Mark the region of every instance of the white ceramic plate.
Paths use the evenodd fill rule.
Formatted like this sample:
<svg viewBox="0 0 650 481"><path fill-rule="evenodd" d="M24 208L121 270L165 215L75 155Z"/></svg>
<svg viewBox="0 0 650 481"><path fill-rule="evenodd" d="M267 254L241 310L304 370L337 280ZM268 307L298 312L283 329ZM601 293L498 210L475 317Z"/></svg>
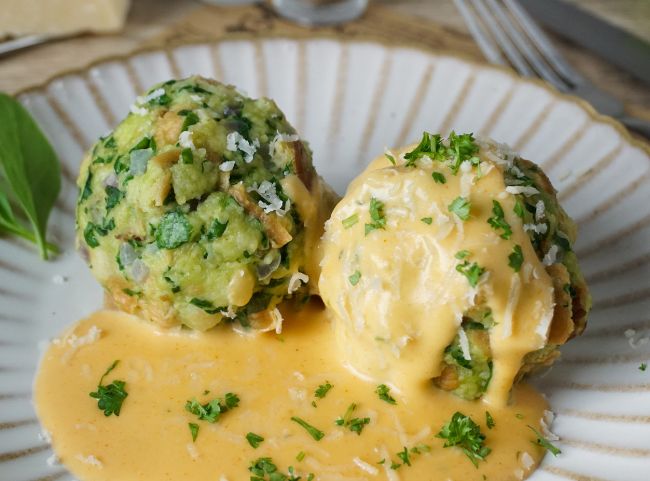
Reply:
<svg viewBox="0 0 650 481"><path fill-rule="evenodd" d="M637 367L650 358L650 303L650 149L632 141L622 129L575 99L561 96L541 84L523 80L503 70L470 63L457 58L379 44L318 39L300 40L273 39L228 41L179 47L169 51L154 51L96 64L88 69L58 77L39 88L20 94L19 99L37 119L61 157L64 171L63 188L50 222L50 235L66 250L53 262L41 262L34 248L12 239L0 238L0 481L64 481L72 479L61 466L48 467L46 460L52 453L48 443L38 438L39 426L30 400L32 379L42 343L70 323L100 307L103 293L73 249L74 209L77 192L74 182L82 152L126 114L135 96L153 83L176 76L200 74L234 84L252 96L271 96L314 150L316 168L341 192L369 159L382 153L385 146L394 146L417 140L422 132L475 131L508 143L544 167L554 183L567 210L581 226L577 250L596 302L587 332L564 348L564 360L538 381L558 415L554 429L561 437L562 456L548 458L532 480L647 481L650 477L650 369L642 373Z"/></svg>

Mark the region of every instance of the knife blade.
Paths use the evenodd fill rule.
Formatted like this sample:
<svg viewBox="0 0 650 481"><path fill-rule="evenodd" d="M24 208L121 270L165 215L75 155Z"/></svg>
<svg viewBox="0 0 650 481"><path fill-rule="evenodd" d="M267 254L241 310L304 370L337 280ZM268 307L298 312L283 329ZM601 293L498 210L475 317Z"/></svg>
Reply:
<svg viewBox="0 0 650 481"><path fill-rule="evenodd" d="M559 0L520 0L521 5L538 21L556 33L590 50L611 63L627 71L646 83L650 85L650 44L642 39L593 15L585 10L567 2Z"/></svg>

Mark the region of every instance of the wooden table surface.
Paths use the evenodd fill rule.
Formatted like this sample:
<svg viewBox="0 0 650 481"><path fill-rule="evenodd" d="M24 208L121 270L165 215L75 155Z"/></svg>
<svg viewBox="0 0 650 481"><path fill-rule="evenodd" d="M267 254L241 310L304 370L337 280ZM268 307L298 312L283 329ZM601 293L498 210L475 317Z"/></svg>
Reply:
<svg viewBox="0 0 650 481"><path fill-rule="evenodd" d="M374 0L363 18L355 22L332 28L303 28L277 18L268 6L248 7L212 7L194 0L134 0L125 29L118 34L97 36L87 35L51 43L13 54L0 60L0 91L14 93L42 83L61 72L80 68L103 57L126 54L139 48L195 40L215 39L234 34L264 35L269 34L308 35L312 32L330 32L345 36L371 36L397 43L416 45L432 49L458 53L477 60L482 60L482 54L473 41L451 0ZM620 98L630 114L650 119L650 88L646 85L582 48L554 36L557 45L570 62L596 84ZM575 3L650 41L650 0L570 0Z"/></svg>

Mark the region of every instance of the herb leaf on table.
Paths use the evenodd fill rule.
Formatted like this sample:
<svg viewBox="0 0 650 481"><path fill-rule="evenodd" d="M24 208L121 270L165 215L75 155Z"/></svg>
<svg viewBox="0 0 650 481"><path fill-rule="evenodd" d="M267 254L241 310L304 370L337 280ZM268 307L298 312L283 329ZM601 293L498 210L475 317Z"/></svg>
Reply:
<svg viewBox="0 0 650 481"><path fill-rule="evenodd" d="M47 259L49 251L57 251L57 247L46 242L46 230L48 218L60 190L60 165L55 152L47 139L27 110L16 100L5 94L0 93L0 233L14 234L38 245L42 258ZM19 208L29 224L29 228L25 227L15 214L14 208Z"/></svg>

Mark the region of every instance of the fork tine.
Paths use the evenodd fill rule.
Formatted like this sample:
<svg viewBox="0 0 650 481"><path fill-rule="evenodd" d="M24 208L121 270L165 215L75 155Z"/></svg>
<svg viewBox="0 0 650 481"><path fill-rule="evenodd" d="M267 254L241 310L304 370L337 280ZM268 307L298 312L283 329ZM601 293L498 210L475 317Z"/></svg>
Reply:
<svg viewBox="0 0 650 481"><path fill-rule="evenodd" d="M524 9L520 6L516 0L503 0L505 5L526 32L537 48L544 56L546 60L561 76L574 85L578 85L584 83L583 77L579 74L564 60L562 56L553 46L551 42L546 35Z"/></svg>
<svg viewBox="0 0 650 481"><path fill-rule="evenodd" d="M472 0L474 7L482 19L499 46L502 50L509 61L520 74L526 76L535 76L534 72L522 56L510 39L504 32L495 18L482 0Z"/></svg>
<svg viewBox="0 0 650 481"><path fill-rule="evenodd" d="M561 90L567 90L568 87L565 81L554 72L544 60L542 55L535 48L529 39L519 29L508 15L503 7L495 0L486 0L489 8L491 9L503 29L517 47L527 61L539 75L541 77L552 84L557 88Z"/></svg>
<svg viewBox="0 0 650 481"><path fill-rule="evenodd" d="M478 19L467 5L465 0L454 0L454 3L464 19L468 29L489 62L495 64L502 65L506 64L498 48L491 39L485 32Z"/></svg>

